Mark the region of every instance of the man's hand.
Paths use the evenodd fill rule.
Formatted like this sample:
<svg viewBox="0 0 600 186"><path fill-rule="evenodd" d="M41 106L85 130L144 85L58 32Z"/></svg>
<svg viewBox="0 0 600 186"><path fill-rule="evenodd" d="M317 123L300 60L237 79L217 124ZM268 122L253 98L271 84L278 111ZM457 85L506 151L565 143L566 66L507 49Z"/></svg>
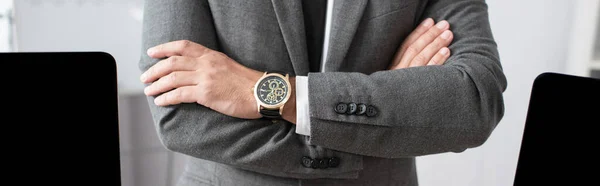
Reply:
<svg viewBox="0 0 600 186"><path fill-rule="evenodd" d="M155 58L165 58L157 63L142 74L140 78L143 83L152 83L144 89L144 93L148 96L160 95L154 99L154 103L159 106L164 106L185 103L197 103L203 105L221 113L231 116L240 118L253 119L261 117L257 110L257 104L253 94L252 89L258 79L262 76L261 72L246 67L238 63L221 52L215 51L193 42L183 40L163 44L150 48L147 52L150 57Z"/></svg>
<svg viewBox="0 0 600 186"><path fill-rule="evenodd" d="M434 25L433 19L427 18L405 39L395 56L393 61L389 67L389 70L428 65L442 65L447 60L450 55L450 51L447 47L451 42L453 38L453 34L449 29L450 27L447 21L443 20Z"/></svg>

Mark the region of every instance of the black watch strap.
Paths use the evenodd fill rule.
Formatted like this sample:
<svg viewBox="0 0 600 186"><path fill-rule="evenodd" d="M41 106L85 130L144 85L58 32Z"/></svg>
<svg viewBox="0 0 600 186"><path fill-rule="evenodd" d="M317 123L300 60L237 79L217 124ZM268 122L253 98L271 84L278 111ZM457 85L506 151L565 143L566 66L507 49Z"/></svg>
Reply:
<svg viewBox="0 0 600 186"><path fill-rule="evenodd" d="M279 109L275 110L272 110L263 108L263 109L260 110L260 114L264 117L267 118L276 119L280 119L283 117L280 114Z"/></svg>
<svg viewBox="0 0 600 186"><path fill-rule="evenodd" d="M288 74L288 73L281 71L276 70L272 71L266 71L269 73L276 73L280 74L284 76L287 74Z"/></svg>

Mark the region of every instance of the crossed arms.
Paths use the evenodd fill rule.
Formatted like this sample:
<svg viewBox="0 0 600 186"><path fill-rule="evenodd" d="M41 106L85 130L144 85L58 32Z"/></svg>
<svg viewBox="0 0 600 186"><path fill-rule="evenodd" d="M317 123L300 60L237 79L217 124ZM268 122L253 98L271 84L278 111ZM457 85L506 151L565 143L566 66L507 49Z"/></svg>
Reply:
<svg viewBox="0 0 600 186"><path fill-rule="evenodd" d="M143 40L144 49L149 49L140 61L140 69L145 72L141 80L149 84L145 90L161 142L169 149L198 158L210 160L246 169L273 175L300 178L347 178L349 172L360 170L363 155L387 158L411 157L444 152L458 152L481 145L487 138L503 115L502 93L506 87L506 80L503 74L487 19L487 7L483 1L431 1L423 16L439 20L448 20L457 31L451 33L449 38L439 39L449 26L436 29L432 22L425 21L405 41L387 70L367 74L344 72L310 73L309 78L311 129L311 137L299 135L294 132L295 106L284 106L284 119L291 123L272 123L268 120L260 120L250 88L263 72L245 67L218 51L218 42L209 8L205 1L180 0L176 1L146 1ZM338 103L336 92L345 92L350 98L372 97L371 101L385 111L400 110L399 112L381 112L377 118L372 120L350 119L319 111ZM315 146L335 150L338 156L346 162L336 169L307 169L297 165L301 156L312 152ZM361 138L352 141L349 136ZM453 44L445 48L453 38ZM292 99L288 104L296 104Z"/></svg>

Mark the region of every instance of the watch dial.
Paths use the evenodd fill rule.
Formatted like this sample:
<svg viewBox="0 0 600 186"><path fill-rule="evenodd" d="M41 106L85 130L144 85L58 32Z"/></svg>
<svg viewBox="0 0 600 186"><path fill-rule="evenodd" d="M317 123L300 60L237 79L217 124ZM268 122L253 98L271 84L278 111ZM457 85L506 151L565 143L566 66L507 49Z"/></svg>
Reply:
<svg viewBox="0 0 600 186"><path fill-rule="evenodd" d="M270 76L263 79L259 84L256 91L258 97L260 101L266 104L271 105L275 105L282 102L286 97L288 93L288 87L284 79L280 77L276 76Z"/></svg>

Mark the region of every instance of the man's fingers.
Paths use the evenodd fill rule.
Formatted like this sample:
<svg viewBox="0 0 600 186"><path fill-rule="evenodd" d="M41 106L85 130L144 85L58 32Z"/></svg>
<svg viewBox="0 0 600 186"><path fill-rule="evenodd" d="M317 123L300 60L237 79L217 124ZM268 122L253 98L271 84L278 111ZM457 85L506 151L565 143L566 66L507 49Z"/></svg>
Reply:
<svg viewBox="0 0 600 186"><path fill-rule="evenodd" d="M449 29L449 25L447 21L444 20L439 22L434 26L427 30L429 31L424 33L414 42L408 46L408 47L403 54L401 61L397 68L405 68L409 66L414 57L418 55L426 46L433 42L435 38L436 38L444 31Z"/></svg>
<svg viewBox="0 0 600 186"><path fill-rule="evenodd" d="M162 58L172 56L181 56L198 57L211 50L199 44L186 40L179 40L177 41L173 41L158 45L148 49L147 52L148 55L153 58Z"/></svg>
<svg viewBox="0 0 600 186"><path fill-rule="evenodd" d="M159 106L163 106L172 105L183 103L195 103L196 101L196 92L197 90L195 86L183 86L170 91L163 94L159 96L154 99L154 103Z"/></svg>
<svg viewBox="0 0 600 186"><path fill-rule="evenodd" d="M434 24L434 20L431 18L427 18L407 37L403 43L402 47L401 45L400 53L403 53L406 48L416 41L421 35L429 30Z"/></svg>
<svg viewBox="0 0 600 186"><path fill-rule="evenodd" d="M166 59L160 61L151 67L140 76L140 80L144 83L149 83L154 81L172 72L177 71L192 71L197 69L197 63L192 60L192 58L184 56L173 56Z"/></svg>
<svg viewBox="0 0 600 186"><path fill-rule="evenodd" d="M432 18L428 18L421 22L421 23L416 29L409 34L402 44L398 51L397 51L393 61L391 65L389 66L392 68L396 66L400 63L400 58L401 60L402 55L408 46L411 44L424 33L433 26L434 22Z"/></svg>
<svg viewBox="0 0 600 186"><path fill-rule="evenodd" d="M450 51L447 47L443 47L443 48L439 50L427 64L428 66L431 65L440 65L444 64L447 59L448 59L450 55Z"/></svg>
<svg viewBox="0 0 600 186"><path fill-rule="evenodd" d="M148 96L152 96L174 89L179 87L196 85L199 82L194 78L197 72L195 71L177 71L171 73L168 75L164 76L150 85L144 89L144 93Z"/></svg>
<svg viewBox="0 0 600 186"><path fill-rule="evenodd" d="M452 39L453 39L453 35L451 31L450 30L446 30L438 37L431 43L428 45L418 54L413 59L410 63L409 67L423 66L427 64L432 58L435 54L439 52L441 48L446 47L450 44Z"/></svg>

